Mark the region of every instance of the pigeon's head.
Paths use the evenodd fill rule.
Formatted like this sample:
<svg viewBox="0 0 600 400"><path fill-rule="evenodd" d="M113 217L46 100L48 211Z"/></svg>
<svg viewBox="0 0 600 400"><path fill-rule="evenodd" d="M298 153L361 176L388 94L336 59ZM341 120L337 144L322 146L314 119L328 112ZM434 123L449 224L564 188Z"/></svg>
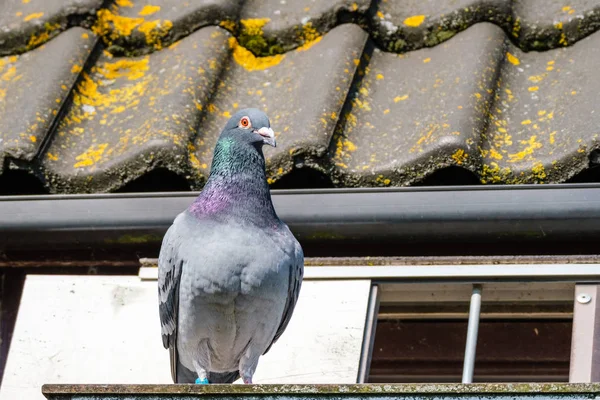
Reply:
<svg viewBox="0 0 600 400"><path fill-rule="evenodd" d="M270 121L265 113L255 108L247 108L240 111L233 115L227 123L221 135L232 138L237 141L241 141L256 146L261 146L267 144L276 147L276 142L274 133L270 126Z"/></svg>

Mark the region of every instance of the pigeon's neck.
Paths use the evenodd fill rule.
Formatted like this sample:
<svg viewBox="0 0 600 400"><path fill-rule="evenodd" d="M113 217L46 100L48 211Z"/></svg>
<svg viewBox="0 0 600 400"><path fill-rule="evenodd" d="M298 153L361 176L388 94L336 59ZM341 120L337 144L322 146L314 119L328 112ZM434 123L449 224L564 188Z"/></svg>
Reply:
<svg viewBox="0 0 600 400"><path fill-rule="evenodd" d="M265 171L265 162L261 148L226 140L220 140L215 149L210 175L202 191L190 208L193 214L197 216L221 216L241 219L259 224L270 223L278 219L273 207Z"/></svg>

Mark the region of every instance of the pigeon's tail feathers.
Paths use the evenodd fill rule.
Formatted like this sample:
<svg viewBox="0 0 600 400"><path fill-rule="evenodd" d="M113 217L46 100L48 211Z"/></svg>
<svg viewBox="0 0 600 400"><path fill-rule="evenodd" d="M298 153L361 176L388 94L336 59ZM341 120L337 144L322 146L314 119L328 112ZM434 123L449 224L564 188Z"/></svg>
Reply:
<svg viewBox="0 0 600 400"><path fill-rule="evenodd" d="M183 366L179 363L177 355L177 350L175 346L169 348L170 362L170 366L171 376L174 383L178 383L178 370Z"/></svg>
<svg viewBox="0 0 600 400"><path fill-rule="evenodd" d="M171 371L175 374L174 383L195 383L198 376L194 371L190 370L184 366L177 359L176 364L176 371Z"/></svg>
<svg viewBox="0 0 600 400"><path fill-rule="evenodd" d="M209 372L208 377L209 383L223 383L225 384L232 383L241 377L240 376L239 371L231 371L229 372L218 373L216 372Z"/></svg>

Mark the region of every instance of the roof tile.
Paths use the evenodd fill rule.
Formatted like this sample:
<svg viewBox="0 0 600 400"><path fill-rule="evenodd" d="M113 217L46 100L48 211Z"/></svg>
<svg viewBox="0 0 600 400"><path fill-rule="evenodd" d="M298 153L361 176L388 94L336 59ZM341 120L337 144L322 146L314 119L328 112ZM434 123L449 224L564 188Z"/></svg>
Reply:
<svg viewBox="0 0 600 400"><path fill-rule="evenodd" d="M4 159L8 157L24 161L31 161L44 141L63 103L66 99L96 41L96 36L79 27L70 29L55 39L36 49L21 55L9 56L0 59L0 173L4 165ZM45 67L40 70L40 64Z"/></svg>
<svg viewBox="0 0 600 400"><path fill-rule="evenodd" d="M380 1L371 22L372 36L381 48L391 52L403 52L436 45L447 40L456 34L479 22L492 22L508 30L511 26L511 0L465 0L449 1L427 0L411 0L407 1Z"/></svg>
<svg viewBox="0 0 600 400"><path fill-rule="evenodd" d="M189 173L191 166L198 163L194 156L191 140L195 135L201 110L207 102L221 68L229 53L227 45L228 32L216 27L207 27L156 53L135 58L112 58L104 51L90 71L85 71L74 92L73 100L58 126L52 142L42 157L48 180L53 191L103 191L115 189L158 166L164 166L184 176Z"/></svg>
<svg viewBox="0 0 600 400"><path fill-rule="evenodd" d="M364 71L364 77L354 87L355 93L333 142L331 156L345 186L379 186L412 184L437 169L447 166L456 165L476 171L479 165L477 146L480 132L485 128L487 112L492 98L498 66L503 54L501 50L504 37L502 30L495 25L485 23L475 25L444 44L430 49L424 49L401 55L374 51Z"/></svg>
<svg viewBox="0 0 600 400"><path fill-rule="evenodd" d="M522 52L512 44L508 44L505 60L502 66L496 103L492 109L490 124L484 142L484 164L481 178L484 183L556 183L568 179L588 166L588 154L600 146L600 114L597 101L600 88L597 69L600 64L600 34L595 34L570 47L544 52Z"/></svg>
<svg viewBox="0 0 600 400"><path fill-rule="evenodd" d="M228 118L238 109L249 107L259 107L268 113L280 144L276 149L266 151L268 170L272 182L296 168L309 167L320 168L316 160L325 155L347 92L352 81L356 67L367 37L366 33L354 24L345 24L334 29L326 35L294 51L266 58L256 58L248 51L238 46L234 39L230 42L234 45L234 62L227 67L214 100L208 107L208 113L199 130L196 145L202 165L201 174L207 174L216 140Z"/></svg>
<svg viewBox="0 0 600 400"><path fill-rule="evenodd" d="M138 55L161 49L166 46L202 27L221 24L231 29L235 26L241 6L239 0L210 0L192 1L170 0L116 0L115 4L98 12L98 20L94 27L95 31L101 35L108 46L108 50L117 55Z"/></svg>
<svg viewBox="0 0 600 400"><path fill-rule="evenodd" d="M546 50L552 48L568 46L600 29L600 0L576 0L567 2L558 0L515 0L513 5L514 25L511 34L523 50Z"/></svg>
<svg viewBox="0 0 600 400"><path fill-rule="evenodd" d="M0 43L0 56L23 53L39 46L66 29L75 22L84 24L93 20L96 12L102 5L103 0L45 0L41 1L19 0L0 0Z"/></svg>
<svg viewBox="0 0 600 400"><path fill-rule="evenodd" d="M342 23L353 22L362 22L371 2L370 0L332 0L324 1L302 0L249 0L244 3L241 16L240 32L238 38L241 45L260 56L283 53L316 39Z"/></svg>
<svg viewBox="0 0 600 400"><path fill-rule="evenodd" d="M284 187L317 184L343 186L384 186L438 182L537 183L598 179L592 172L599 153L596 66L600 64L600 0L456 0L452 1L330 0L200 0L196 2L169 0L106 0L93 18L101 0L0 0L5 12L0 17L0 54L10 55L0 59L0 157L1 177L7 177L6 167L31 172L52 192L89 192L125 190L151 184L150 177L178 175L177 188L202 186L208 172L214 144L227 118L242 107L258 107L267 110L279 139L277 149L266 148L268 180ZM89 27L104 40L98 41L93 33L71 25Z"/></svg>

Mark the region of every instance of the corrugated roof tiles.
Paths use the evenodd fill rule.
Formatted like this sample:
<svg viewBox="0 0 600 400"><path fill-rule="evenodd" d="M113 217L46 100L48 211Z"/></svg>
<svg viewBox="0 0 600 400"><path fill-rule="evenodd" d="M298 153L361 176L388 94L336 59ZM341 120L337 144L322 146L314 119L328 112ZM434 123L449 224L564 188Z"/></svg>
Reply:
<svg viewBox="0 0 600 400"><path fill-rule="evenodd" d="M189 188L200 188L208 175L214 143L227 118L241 107L260 107L268 113L279 141L276 149L266 149L268 176L273 185L299 186L291 181L305 175L300 186L319 186L309 178L318 177L334 187L415 185L447 167L464 170L480 183L553 183L566 181L598 162L600 123L598 67L600 60L600 0L554 1L539 0L373 1L278 0L258 1L215 0L195 1L0 0L0 177L20 172L35 176L48 191L56 193L122 191L131 182L163 170Z"/></svg>

